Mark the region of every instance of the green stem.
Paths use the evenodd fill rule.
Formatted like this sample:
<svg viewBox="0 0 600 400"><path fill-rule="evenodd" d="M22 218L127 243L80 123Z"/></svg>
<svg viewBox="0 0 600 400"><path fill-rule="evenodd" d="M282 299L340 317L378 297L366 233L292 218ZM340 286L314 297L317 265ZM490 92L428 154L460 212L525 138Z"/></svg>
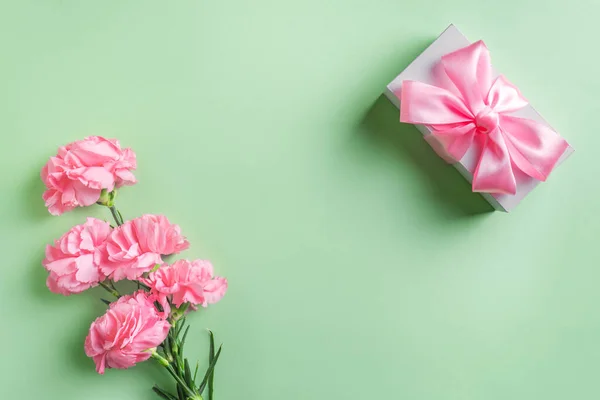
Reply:
<svg viewBox="0 0 600 400"><path fill-rule="evenodd" d="M100 282L100 284L107 292L111 293L114 297L119 298L121 297L120 293L112 285L112 281L111 284L112 287L103 282Z"/></svg>
<svg viewBox="0 0 600 400"><path fill-rule="evenodd" d="M122 225L124 221L123 220L121 215L117 209L114 205L110 205L109 208L117 226L118 226Z"/></svg>
<svg viewBox="0 0 600 400"><path fill-rule="evenodd" d="M116 291L118 290L116 288L113 281L112 280L108 280L108 283L110 287L111 288Z"/></svg>
<svg viewBox="0 0 600 400"><path fill-rule="evenodd" d="M170 364L169 361L164 358L154 351L152 354L152 358L156 359L173 377L177 382L187 393L191 399L198 399L198 395L194 391L190 389L182 378L178 375Z"/></svg>

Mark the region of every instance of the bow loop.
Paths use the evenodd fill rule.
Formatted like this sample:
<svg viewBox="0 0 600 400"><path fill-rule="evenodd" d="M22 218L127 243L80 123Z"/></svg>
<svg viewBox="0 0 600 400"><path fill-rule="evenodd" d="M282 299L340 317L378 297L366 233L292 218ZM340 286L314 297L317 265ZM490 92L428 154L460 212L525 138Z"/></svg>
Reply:
<svg viewBox="0 0 600 400"><path fill-rule="evenodd" d="M490 57L486 46L481 40L447 55L442 57L441 61L443 69L462 96L464 100L471 110L478 112L485 106L485 97L488 92L492 82L492 73Z"/></svg>
<svg viewBox="0 0 600 400"><path fill-rule="evenodd" d="M500 75L493 82L486 97L486 103L497 112L500 113L514 112L528 105L527 100L523 97L518 88L508 81L504 76Z"/></svg>
<svg viewBox="0 0 600 400"><path fill-rule="evenodd" d="M401 119L411 119L415 124L434 125L440 125L462 123L467 123L473 119L473 115L469 109L462 100L450 92L442 88L415 81L404 81L402 86L400 116Z"/></svg>

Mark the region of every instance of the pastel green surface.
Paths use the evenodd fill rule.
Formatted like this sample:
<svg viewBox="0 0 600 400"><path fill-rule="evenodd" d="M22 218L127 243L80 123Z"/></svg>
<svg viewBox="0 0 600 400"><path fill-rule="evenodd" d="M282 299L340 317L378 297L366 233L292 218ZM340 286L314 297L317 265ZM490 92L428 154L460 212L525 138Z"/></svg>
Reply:
<svg viewBox="0 0 600 400"><path fill-rule="evenodd" d="M216 376L216 400L373 399L461 400L599 399L600 322L596 241L600 216L594 209L598 188L600 138L592 120L598 116L597 21L600 5L593 1L507 0L503 2L417 0L307 0L301 1L5 0L0 3L0 94L2 265L0 274L1 328L0 399L138 400L155 398L150 385L170 381L152 362L99 377L81 347L90 322L104 311L97 291L67 298L47 292L41 262L44 246L89 215L109 219L107 210L95 207L52 218L43 207L39 169L60 145L94 133L117 138L137 152L139 184L120 192L117 203L126 217L161 212L180 225L193 245L183 256L209 258L231 286L223 302L193 316L188 350L193 358L206 359L208 326L225 345ZM517 84L534 105L578 151L511 214L492 213L457 172L436 157L413 127L399 125L397 111L378 95L389 82L452 21L472 40L483 38L491 50L495 66Z"/></svg>

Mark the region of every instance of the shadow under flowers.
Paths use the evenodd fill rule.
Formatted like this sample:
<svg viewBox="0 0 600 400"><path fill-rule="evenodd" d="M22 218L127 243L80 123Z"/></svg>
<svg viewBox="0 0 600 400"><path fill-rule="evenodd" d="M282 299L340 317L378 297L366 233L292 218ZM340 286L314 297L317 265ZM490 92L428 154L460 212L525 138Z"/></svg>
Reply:
<svg viewBox="0 0 600 400"><path fill-rule="evenodd" d="M35 170L22 185L20 194L21 203L19 209L23 212L23 216L30 220L39 221L45 218L50 218L52 217L45 206L42 198L45 188L39 174L39 170Z"/></svg>
<svg viewBox="0 0 600 400"><path fill-rule="evenodd" d="M398 122L399 112L384 95L381 95L366 113L359 126L359 130L365 139L394 153L398 158L407 159L414 173L422 175L424 192L429 194L425 201L432 203L445 215L452 218L457 218L492 212L495 210L481 195L472 192L470 185L456 169L443 161L431 148L423 138L421 133L412 125Z"/></svg>
<svg viewBox="0 0 600 400"><path fill-rule="evenodd" d="M47 273L37 260L43 258L43 254L37 254L31 279L34 284L32 288L34 295L50 307L63 307L66 313L74 313L63 321L65 327L61 335L60 346L64 348L60 353L64 358L63 362L71 366L73 376L90 377L99 376L95 370L95 365L92 359L85 354L84 343L89 331L90 326L95 319L103 315L109 307L101 300L115 301L117 299L100 287L96 287L76 295L64 296L50 292L45 283ZM156 384L169 388L172 383L168 375L161 366L152 360L148 360L126 371L115 371L107 370L107 374L119 373L130 374L133 380L147 388L151 394L151 387ZM131 293L135 291L135 286L119 285L120 293Z"/></svg>

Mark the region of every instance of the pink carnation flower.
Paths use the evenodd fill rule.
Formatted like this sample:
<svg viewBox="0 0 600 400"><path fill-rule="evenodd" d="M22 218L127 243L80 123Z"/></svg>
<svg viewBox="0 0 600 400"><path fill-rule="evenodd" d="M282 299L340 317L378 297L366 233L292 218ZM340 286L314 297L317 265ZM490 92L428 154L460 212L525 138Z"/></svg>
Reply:
<svg viewBox="0 0 600 400"><path fill-rule="evenodd" d="M193 306L198 305L206 306L217 302L223 297L227 289L228 284L226 279L222 277L214 277L213 266L209 261L203 260L187 261L189 260L179 260L171 265L166 265L151 273L145 283L151 287L154 292L164 296L172 295L171 301L175 306L179 307L184 303L189 303Z"/></svg>
<svg viewBox="0 0 600 400"><path fill-rule="evenodd" d="M121 149L119 142L114 139L108 139L98 136L92 136L83 140L74 142L59 148L57 155L51 158L41 171L41 178L47 189L42 196L51 215L59 215L76 207L92 205L99 200L102 189L111 191L116 187L135 184L136 180L131 171L136 169L136 160L135 153L130 149Z"/></svg>
<svg viewBox="0 0 600 400"><path fill-rule="evenodd" d="M93 218L88 218L85 224L75 226L56 241L53 246L47 245L45 253L45 258L41 264L50 272L47 281L47 286L52 292L67 295L81 292L96 285L106 277L99 270L97 249L106 239L111 231L109 223Z"/></svg>
<svg viewBox="0 0 600 400"><path fill-rule="evenodd" d="M146 360L151 357L151 352L164 341L168 334L170 325L159 313L144 291L140 291L131 295L121 297L117 302L112 303L106 314L96 319L92 324L88 335L85 341L85 352L87 356L93 358L98 373L103 374L106 368L126 369Z"/></svg>
<svg viewBox="0 0 600 400"><path fill-rule="evenodd" d="M127 222L115 229L113 231L101 249L101 271L115 281L125 279L134 280L138 278L144 273L153 269L155 265L163 263L161 256L177 253L188 248L189 243L181 233L178 225L171 224L165 216L159 215L143 215L143 216Z"/></svg>

